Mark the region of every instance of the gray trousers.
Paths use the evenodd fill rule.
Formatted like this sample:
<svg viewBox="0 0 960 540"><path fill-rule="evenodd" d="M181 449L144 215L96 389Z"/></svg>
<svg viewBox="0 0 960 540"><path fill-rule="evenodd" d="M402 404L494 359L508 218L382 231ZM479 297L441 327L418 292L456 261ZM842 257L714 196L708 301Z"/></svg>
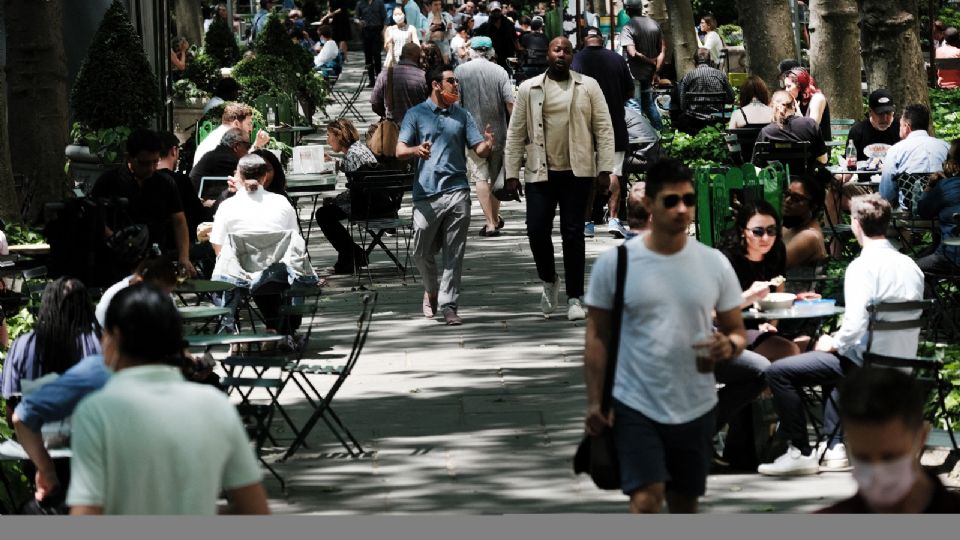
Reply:
<svg viewBox="0 0 960 540"><path fill-rule="evenodd" d="M469 188L455 191L442 193L430 198L413 202L413 228L414 260L423 280L425 291L432 296L437 295L440 308L451 307L456 309L459 295L466 240L469 230L471 207ZM438 270L435 254L442 252L442 275L438 277Z"/></svg>

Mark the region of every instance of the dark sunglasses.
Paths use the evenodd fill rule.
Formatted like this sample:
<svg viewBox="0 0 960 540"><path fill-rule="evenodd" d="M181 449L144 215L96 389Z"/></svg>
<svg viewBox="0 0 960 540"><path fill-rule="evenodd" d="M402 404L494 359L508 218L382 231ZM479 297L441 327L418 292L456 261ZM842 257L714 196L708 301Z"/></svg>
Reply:
<svg viewBox="0 0 960 540"><path fill-rule="evenodd" d="M765 227L755 227L748 229L754 237L760 238L765 235L772 237L776 237L778 232L777 227L773 225L763 228Z"/></svg>
<svg viewBox="0 0 960 540"><path fill-rule="evenodd" d="M452 77L446 77L448 78L444 78L444 81L451 84L455 85L459 85L460 81L456 78Z"/></svg>
<svg viewBox="0 0 960 540"><path fill-rule="evenodd" d="M674 194L668 195L663 198L663 206L668 209L676 206L682 200L685 206L692 207L696 205L696 193L688 193L681 196L681 195Z"/></svg>

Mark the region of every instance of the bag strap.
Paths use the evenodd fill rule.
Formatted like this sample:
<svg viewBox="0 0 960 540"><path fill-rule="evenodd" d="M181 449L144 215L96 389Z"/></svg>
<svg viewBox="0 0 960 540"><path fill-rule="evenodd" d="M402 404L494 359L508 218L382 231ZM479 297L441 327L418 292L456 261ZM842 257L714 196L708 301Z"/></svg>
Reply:
<svg viewBox="0 0 960 540"><path fill-rule="evenodd" d="M611 313L611 328L610 339L607 347L608 355L605 373L601 409L602 414L606 415L610 409L618 356L618 350L624 304L625 285L627 266L627 247L622 243L617 250L617 264L616 285L613 309Z"/></svg>
<svg viewBox="0 0 960 540"><path fill-rule="evenodd" d="M393 121L393 112L393 64L387 68L386 93L386 107L387 117Z"/></svg>

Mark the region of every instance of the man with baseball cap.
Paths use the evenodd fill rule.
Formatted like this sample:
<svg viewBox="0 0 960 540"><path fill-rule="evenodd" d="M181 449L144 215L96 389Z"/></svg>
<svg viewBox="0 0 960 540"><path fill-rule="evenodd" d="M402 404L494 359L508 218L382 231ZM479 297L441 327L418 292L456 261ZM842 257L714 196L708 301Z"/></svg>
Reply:
<svg viewBox="0 0 960 540"><path fill-rule="evenodd" d="M869 111L866 119L856 122L851 128L848 135L848 140L852 140L857 150L857 160L864 160L869 159L864 150L867 146L880 143L893 146L900 140L899 131L900 127L899 121L895 116L895 107L893 97L886 89L876 89L869 96Z"/></svg>
<svg viewBox="0 0 960 540"><path fill-rule="evenodd" d="M504 16L501 4L497 1L493 1L488 4L489 19L474 30L474 36L487 36L492 40L493 48L496 54L496 62L507 69L507 59L515 56L516 51L520 48L517 39L517 35L512 22Z"/></svg>

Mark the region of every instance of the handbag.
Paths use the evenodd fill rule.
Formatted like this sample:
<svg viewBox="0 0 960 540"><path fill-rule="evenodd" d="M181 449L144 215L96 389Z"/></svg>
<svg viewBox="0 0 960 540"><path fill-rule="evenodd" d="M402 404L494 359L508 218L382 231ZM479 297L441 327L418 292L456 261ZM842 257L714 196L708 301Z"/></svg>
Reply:
<svg viewBox="0 0 960 540"><path fill-rule="evenodd" d="M618 490L621 484L619 464L613 428L608 428L596 436L585 434L578 447L574 459L574 473L588 473L597 487L606 490ZM611 319L611 337L608 347L608 358L604 378L601 412L606 416L611 408L613 383L615 376L622 318L627 261L626 245L618 246L615 298Z"/></svg>
<svg viewBox="0 0 960 540"><path fill-rule="evenodd" d="M378 122L372 125L368 133L367 142L367 146L376 157L388 157L392 158L396 156L396 147L399 137L399 125L390 118L384 117ZM393 66L389 66L387 70L385 97L386 101L386 111L387 115L392 116L393 101L393 85L392 81L393 75Z"/></svg>

